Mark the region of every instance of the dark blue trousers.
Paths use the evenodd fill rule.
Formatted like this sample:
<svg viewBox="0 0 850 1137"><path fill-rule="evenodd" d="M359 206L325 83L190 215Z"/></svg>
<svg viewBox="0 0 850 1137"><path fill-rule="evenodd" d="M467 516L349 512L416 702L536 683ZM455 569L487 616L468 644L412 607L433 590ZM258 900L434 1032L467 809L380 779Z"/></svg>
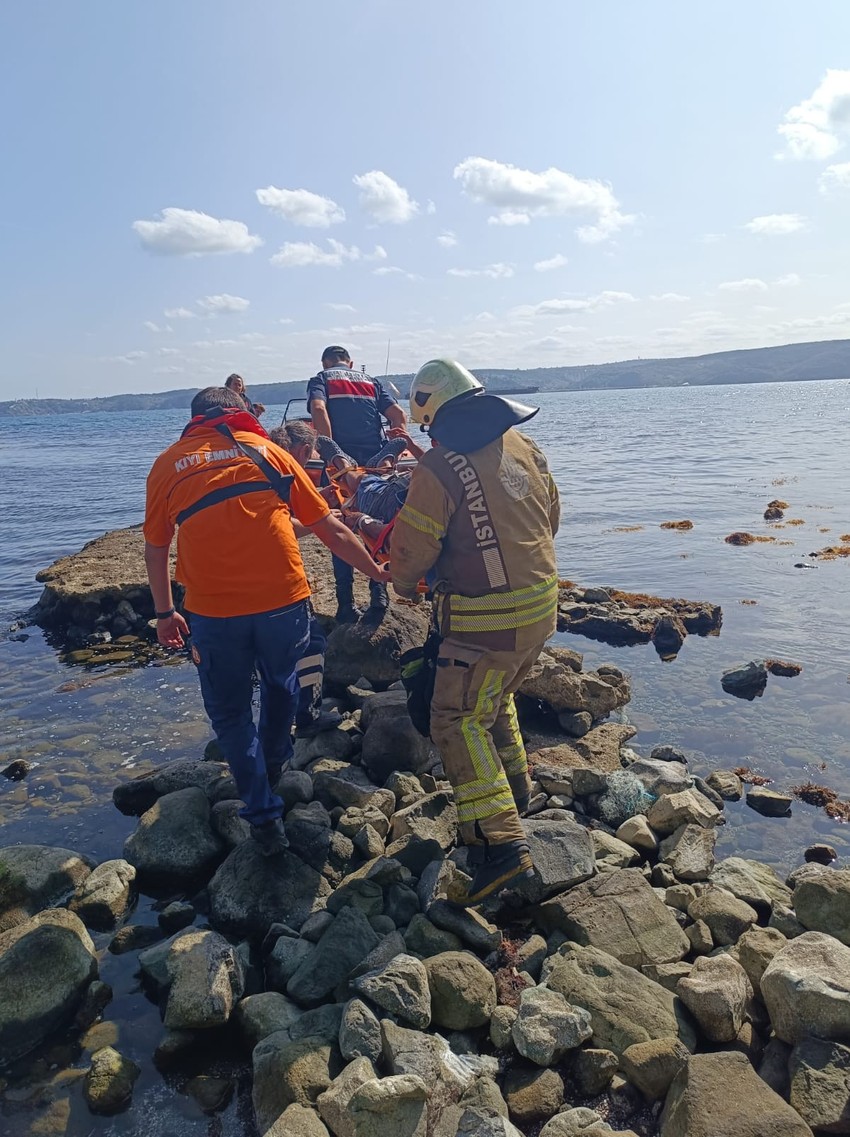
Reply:
<svg viewBox="0 0 850 1137"><path fill-rule="evenodd" d="M296 710L298 685L295 667L306 652L309 640L309 608L307 600L275 610L237 617L207 617L189 613L193 653L198 672L204 706L245 806L240 815L257 826L281 816L283 803L273 790L284 764L292 758L291 730ZM252 704L254 668L260 676L260 705L259 728L254 725Z"/></svg>

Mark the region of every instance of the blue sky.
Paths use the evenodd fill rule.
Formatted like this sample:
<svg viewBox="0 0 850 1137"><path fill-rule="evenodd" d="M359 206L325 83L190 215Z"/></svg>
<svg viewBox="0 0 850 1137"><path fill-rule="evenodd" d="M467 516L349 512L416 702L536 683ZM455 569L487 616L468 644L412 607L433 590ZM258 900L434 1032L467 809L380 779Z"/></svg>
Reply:
<svg viewBox="0 0 850 1137"><path fill-rule="evenodd" d="M427 5L391 0L109 2L11 1L0 25L0 152L4 174L0 188L0 303L4 318L0 398L90 395L203 386L238 370L250 383L309 377L326 342L342 342L375 373L382 373L389 338L391 371L412 370L432 355L453 354L472 367L528 367L702 352L850 335L850 6L839 0L802 7L782 0L713 3L433 0Z"/></svg>

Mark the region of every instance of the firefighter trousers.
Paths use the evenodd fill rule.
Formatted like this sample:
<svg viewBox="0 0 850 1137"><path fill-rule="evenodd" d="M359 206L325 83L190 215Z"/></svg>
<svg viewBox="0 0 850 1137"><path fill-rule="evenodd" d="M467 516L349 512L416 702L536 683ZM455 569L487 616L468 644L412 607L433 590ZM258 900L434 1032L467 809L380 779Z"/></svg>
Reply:
<svg viewBox="0 0 850 1137"><path fill-rule="evenodd" d="M492 651L448 638L442 641L439 653L431 712L431 737L440 752L446 774L453 786L462 842L469 845L525 839L515 802L528 797L531 786L526 753L517 721L514 695L544 646L543 641L532 649L516 652Z"/></svg>

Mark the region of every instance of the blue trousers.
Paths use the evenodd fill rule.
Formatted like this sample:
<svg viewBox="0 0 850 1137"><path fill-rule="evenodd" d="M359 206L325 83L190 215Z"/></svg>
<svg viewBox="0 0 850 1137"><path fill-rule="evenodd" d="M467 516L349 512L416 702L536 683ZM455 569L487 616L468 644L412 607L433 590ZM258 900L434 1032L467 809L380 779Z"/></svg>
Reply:
<svg viewBox="0 0 850 1137"><path fill-rule="evenodd" d="M310 725L320 714L323 687L324 657L327 639L320 623L311 611L309 626L309 640L305 655L299 661L296 668L299 689L295 722L298 727Z"/></svg>
<svg viewBox="0 0 850 1137"><path fill-rule="evenodd" d="M186 613L191 627L192 655L196 662L205 709L245 805L240 814L252 824L261 825L281 816L283 803L273 790L284 764L292 758L291 730L296 710L298 686L296 666L306 652L309 640L309 606L306 600L280 609L237 617L209 617ZM254 669L260 676L260 705L259 728L254 725L252 703Z"/></svg>

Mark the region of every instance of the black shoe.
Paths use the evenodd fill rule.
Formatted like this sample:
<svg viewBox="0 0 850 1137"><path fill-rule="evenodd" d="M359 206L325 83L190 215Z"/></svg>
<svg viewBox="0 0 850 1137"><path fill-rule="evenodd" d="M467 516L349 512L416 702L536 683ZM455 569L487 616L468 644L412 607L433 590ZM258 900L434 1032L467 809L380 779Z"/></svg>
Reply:
<svg viewBox="0 0 850 1137"><path fill-rule="evenodd" d="M530 878L533 874L534 868L527 843L518 840L499 844L489 844L485 860L477 867L465 897L453 899L453 903L462 907L469 907L479 904L511 883L523 878Z"/></svg>
<svg viewBox="0 0 850 1137"><path fill-rule="evenodd" d="M370 599L369 612L385 612L389 607L390 601L386 585L372 581L369 586L370 592Z"/></svg>
<svg viewBox="0 0 850 1137"><path fill-rule="evenodd" d="M262 855L269 857L285 851L289 846L289 841L285 833L282 820L278 818L270 822L262 825L250 825L251 836L258 845Z"/></svg>
<svg viewBox="0 0 850 1137"><path fill-rule="evenodd" d="M362 611L356 606L352 603L342 603L338 606L335 617L337 624L350 624L358 622L362 615Z"/></svg>
<svg viewBox="0 0 850 1137"><path fill-rule="evenodd" d="M333 729L340 725L344 721L342 715L335 711L322 711L316 718L305 724L296 726L295 735L296 739L307 739L315 737L319 733Z"/></svg>

